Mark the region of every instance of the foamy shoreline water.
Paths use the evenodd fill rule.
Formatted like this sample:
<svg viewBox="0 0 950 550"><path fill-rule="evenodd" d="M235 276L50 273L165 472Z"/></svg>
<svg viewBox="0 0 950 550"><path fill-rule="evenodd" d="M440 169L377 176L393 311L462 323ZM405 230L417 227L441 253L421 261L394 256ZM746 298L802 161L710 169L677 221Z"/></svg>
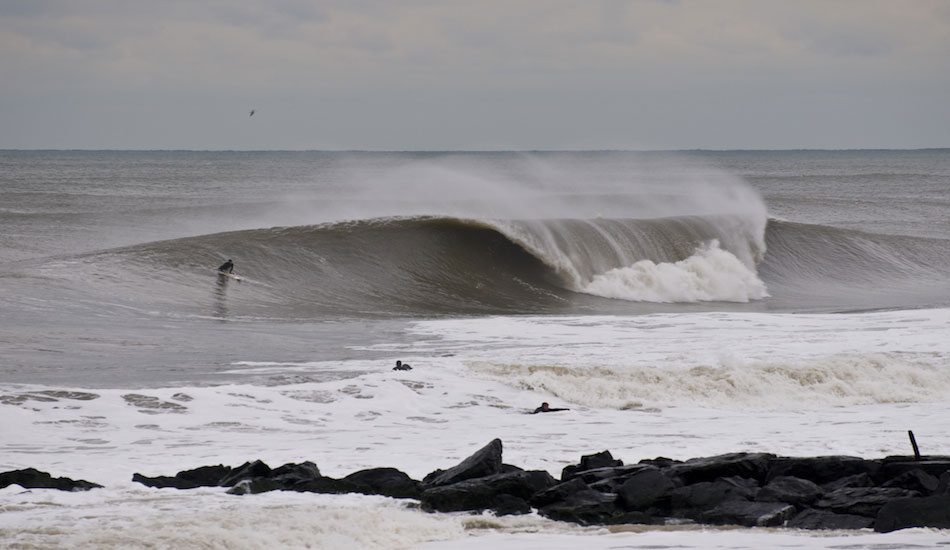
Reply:
<svg viewBox="0 0 950 550"><path fill-rule="evenodd" d="M263 548L277 540L284 548L470 548L481 541L499 548L611 548L620 545L742 548L752 546L830 547L838 545L919 544L931 547L945 540L946 532L919 529L889 534L804 534L778 530L660 529L623 533L556 525L535 516L498 519L426 514L391 499L356 496L276 494L235 497L217 489L155 490L130 482L134 471L153 477L210 464L236 465L259 458L272 465L313 460L325 475L339 478L362 468L393 466L418 479L434 469L450 467L495 437L503 439L505 462L559 476L561 468L587 454L607 449L628 463L659 456L681 459L741 451L759 451L791 456L843 454L873 458L910 452L905 431L914 429L924 455L947 453L950 436L943 428L949 396L948 374L950 309L842 315L701 314L628 317L513 317L424 321L413 324L414 344L398 341L373 347L414 364L411 372L392 372L390 362L235 362L233 369L301 376L327 369L352 370L352 378L281 385L234 384L136 389L82 390L95 398L43 393L71 389L42 386L1 386L2 397L34 395L50 398L3 405L0 471L29 467L104 484L105 489L73 494L9 487L1 491L0 540L13 541L11 548L117 548L140 547ZM572 409L558 414L525 415L543 400Z"/></svg>

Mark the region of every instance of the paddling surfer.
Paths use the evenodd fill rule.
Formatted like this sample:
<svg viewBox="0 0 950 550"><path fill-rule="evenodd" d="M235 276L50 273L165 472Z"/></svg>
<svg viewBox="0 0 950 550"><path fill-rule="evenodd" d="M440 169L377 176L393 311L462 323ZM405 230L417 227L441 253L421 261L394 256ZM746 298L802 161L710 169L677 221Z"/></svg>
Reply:
<svg viewBox="0 0 950 550"><path fill-rule="evenodd" d="M537 408L530 414L534 414L550 412L554 412L571 410L567 408L551 408L547 402L543 402L541 406Z"/></svg>

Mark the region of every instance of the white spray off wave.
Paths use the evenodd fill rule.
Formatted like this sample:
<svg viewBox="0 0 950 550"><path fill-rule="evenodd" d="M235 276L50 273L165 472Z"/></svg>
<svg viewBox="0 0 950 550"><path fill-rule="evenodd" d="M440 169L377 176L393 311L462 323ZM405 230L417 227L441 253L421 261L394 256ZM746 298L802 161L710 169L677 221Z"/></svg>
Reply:
<svg viewBox="0 0 950 550"><path fill-rule="evenodd" d="M688 258L674 263L656 263L650 260L641 260L628 267L616 268L594 276L591 282L582 288L583 292L603 297L633 301L666 302L724 301L735 302L745 302L768 297L766 287L757 274L732 254L719 248L718 241L714 240Z"/></svg>

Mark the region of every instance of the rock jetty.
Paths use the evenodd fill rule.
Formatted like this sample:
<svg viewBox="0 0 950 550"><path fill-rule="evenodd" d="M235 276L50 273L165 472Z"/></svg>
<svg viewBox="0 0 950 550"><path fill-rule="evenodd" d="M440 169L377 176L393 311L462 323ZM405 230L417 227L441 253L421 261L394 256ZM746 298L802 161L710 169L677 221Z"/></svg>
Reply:
<svg viewBox="0 0 950 550"><path fill-rule="evenodd" d="M850 456L786 457L772 454L743 452L681 461L661 457L627 465L606 451L581 457L579 463L565 467L558 480L545 471L528 471L502 462L502 442L497 438L454 467L434 471L418 482L395 468L377 468L359 471L338 480L321 475L315 463L287 464L273 469L258 460L233 468L221 465L183 471L171 477L133 476L133 480L151 487L172 487L184 489L202 486L230 487L229 493L242 495L277 490L325 493L363 493L418 500L425 511L436 512L492 512L497 515L522 514L534 511L550 519L586 525L696 523L713 525L772 526L806 529L872 529L883 533L909 527L950 528L950 456L919 457L893 456L881 459L864 459Z"/></svg>
<svg viewBox="0 0 950 550"><path fill-rule="evenodd" d="M771 526L806 529L872 529L882 533L910 527L950 528L950 456L892 456L877 460L846 456L792 457L743 452L680 461L661 457L627 465L607 451L582 456L578 463L564 467L558 480L546 471L530 471L502 462L502 440L495 439L455 466L432 472L419 481L394 468L363 469L339 479L322 475L314 462L288 463L274 469L258 460L235 467L216 465L182 471L173 476L148 477L136 472L131 480L155 488L227 487L230 494L243 495L277 490L322 493L360 493L418 500L422 509L432 512L492 512L498 516L535 512L549 519L587 525L699 523L708 525ZM29 468L0 473L0 489L16 483L22 487L80 491L102 487L88 481L53 477L48 473Z"/></svg>

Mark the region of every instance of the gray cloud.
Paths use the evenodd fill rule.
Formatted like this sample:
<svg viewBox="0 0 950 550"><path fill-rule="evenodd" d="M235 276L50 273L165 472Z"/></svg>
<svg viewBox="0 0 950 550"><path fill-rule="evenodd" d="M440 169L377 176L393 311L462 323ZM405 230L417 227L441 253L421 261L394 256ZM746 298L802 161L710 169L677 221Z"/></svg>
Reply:
<svg viewBox="0 0 950 550"><path fill-rule="evenodd" d="M605 0L583 3L559 0L513 2L308 0L241 1L35 0L0 3L0 147L166 147L438 149L455 148L843 147L948 145L950 116L941 98L950 88L950 10L942 0L834 2ZM255 135L223 123L229 109L244 113L252 104L260 110ZM902 117L889 115L899 103ZM182 111L190 116L171 125Z"/></svg>

